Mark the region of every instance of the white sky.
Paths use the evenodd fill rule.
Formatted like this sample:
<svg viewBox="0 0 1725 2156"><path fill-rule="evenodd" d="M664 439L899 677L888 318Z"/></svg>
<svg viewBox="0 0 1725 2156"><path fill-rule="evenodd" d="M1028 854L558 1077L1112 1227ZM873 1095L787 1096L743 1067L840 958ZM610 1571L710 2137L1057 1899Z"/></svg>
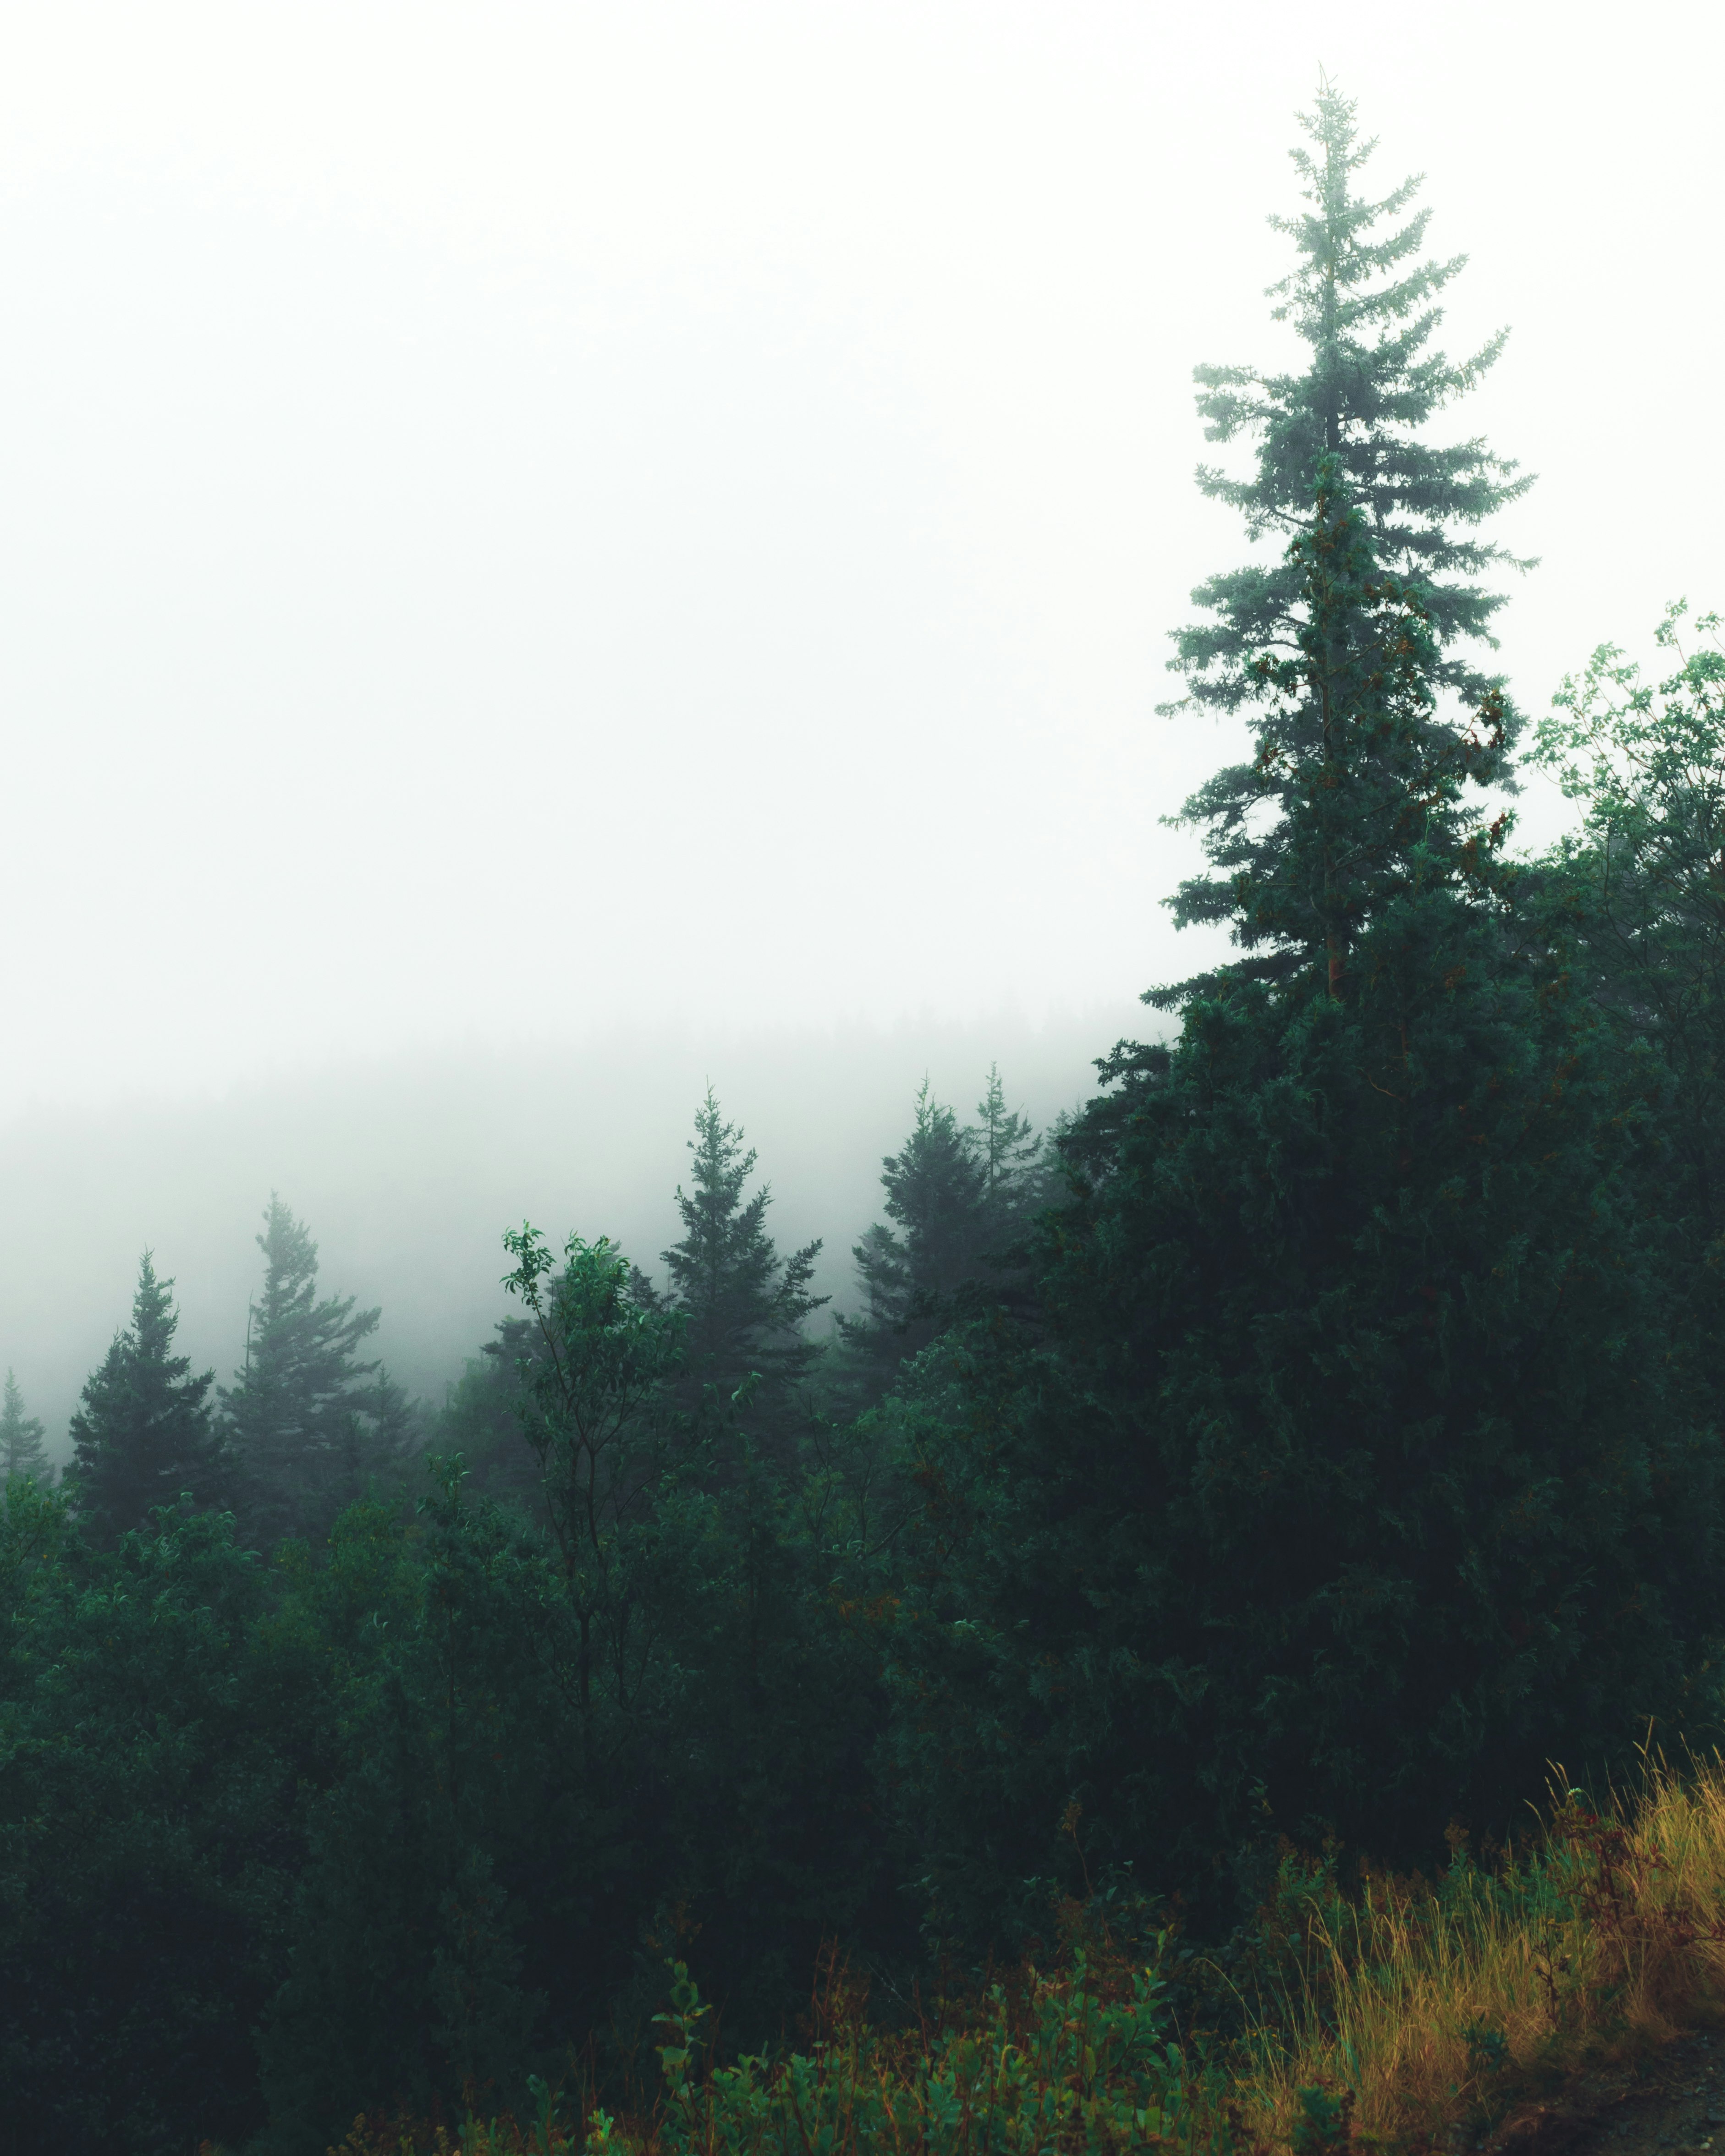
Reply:
<svg viewBox="0 0 1725 2156"><path fill-rule="evenodd" d="M1192 364L1275 354L1262 289L1284 263L1265 215L1293 201L1286 152L1321 62L1360 100L1384 184L1425 168L1439 249L1469 251L1445 337L1456 348L1511 321L1509 354L1460 420L1543 475L1503 536L1543 560L1507 621L1504 660L1530 709L1602 638L1643 644L1668 595L1725 603L1719 396L1722 10L1700 6L1246 4L504 6L54 5L0 8L0 1106L187 1091L462 1039L556 1039L630 1021L703 1029L1089 1007L1191 968L1158 906L1190 857L1155 821L1220 758L1224 741L1152 717L1186 590L1240 551L1232 520L1195 495Z"/></svg>

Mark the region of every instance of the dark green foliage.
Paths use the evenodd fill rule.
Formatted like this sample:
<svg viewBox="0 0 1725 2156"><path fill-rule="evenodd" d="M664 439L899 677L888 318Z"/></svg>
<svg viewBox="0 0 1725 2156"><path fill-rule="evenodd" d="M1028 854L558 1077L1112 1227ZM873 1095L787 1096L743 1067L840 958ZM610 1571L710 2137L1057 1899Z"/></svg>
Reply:
<svg viewBox="0 0 1725 2156"><path fill-rule="evenodd" d="M1686 654L1679 643L1686 606L1669 608L1656 642L1676 660L1675 671L1655 685L1613 645L1597 650L1581 681L1567 680L1538 730L1532 759L1557 773L1567 794L1584 805L1583 830L1537 865L1527 878L1544 905L1541 927L1565 948L1588 992L1632 1035L1656 1045L1676 1086L1670 1125L1697 1256L1725 1230L1725 660L1716 614L1696 624L1702 641Z"/></svg>
<svg viewBox="0 0 1725 2156"><path fill-rule="evenodd" d="M359 2109L539 2111L578 2051L604 2094L640 2075L670 1957L665 2145L701 2132L684 2070L712 2024L726 2052L783 2043L826 1943L906 1997L929 1940L983 1957L1080 1918L1066 1893L1147 1931L1171 1887L1194 1932L1266 1912L1213 1958L1240 1997L1294 1967L1339 1881L1338 1848L1425 1864L1453 1819L1501 1831L1561 1760L1608 1773L1652 1719L1705 1740L1722 1629L1725 1233L1725 657L1689 655L1656 692L1604 649L1538 744L1588 812L1581 836L1537 864L1510 865L1483 789L1505 779L1516 714L1476 660L1499 600L1474 581L1498 556L1476 527L1522 485L1477 442L1433 448L1420 431L1497 353L1454 367L1427 349L1452 264L1426 264L1409 188L1363 203L1351 106L1324 90L1284 311L1312 352L1303 375L1202 374L1212 437L1256 440L1255 477L1203 477L1280 556L1200 588L1213 621L1178 638L1189 702L1245 716L1254 752L1194 798L1215 873L1179 894L1180 917L1230 923L1240 958L1158 996L1178 1031L1105 1060L1100 1096L1057 1134L1060 1174L993 1073L972 1126L923 1091L857 1260L867 1306L825 1360L805 1336L817 1244L780 1255L742 1135L706 1095L662 1296L610 1241L506 1235L514 1309L428 1429L363 1348L379 1314L318 1293L316 1247L279 1199L266 1214L266 1280L226 1419L249 1555L221 1513L228 1465L147 1254L131 1321L85 1389L68 1495L38 1486L42 1435L8 1377L0 1451L0 2082L20 2147L167 2155L210 2136L292 2156L337 2142ZM1093 1994L1079 1961L1070 1984L991 1994L1009 2137L1075 2118L1108 2045L1132 2096L1089 2126L1153 2137L1165 2128L1156 1984ZM707 2082L727 2116L811 2131L786 2091L824 2103L830 2046ZM912 2092L942 2133L970 2129L948 2084L974 2031L937 2044ZM1311 2152L1346 2144L1346 2096L1306 2089L1292 2135Z"/></svg>
<svg viewBox="0 0 1725 2156"><path fill-rule="evenodd" d="M924 1428L916 1621L899 1631L897 1757L933 1922L978 1940L1034 1917L1039 1880L1121 1866L1222 1910L1224 1879L1267 1834L1342 1835L1387 1859L1425 1858L1452 1815L1502 1830L1551 1759L1620 1761L1650 1717L1680 1717L1725 1609L1717 1590L1722 1490L1714 1398L1672 1286L1665 1166L1667 1073L1599 1012L1507 872L1468 794L1500 773L1508 716L1494 688L1445 655L1491 608L1436 576L1483 560L1433 536L1502 495L1482 448L1455 458L1376 439L1378 404L1399 380L1399 425L1430 408L1405 382L1425 319L1363 346L1370 307L1338 295L1414 249L1418 230L1363 256L1348 107L1325 96L1297 319L1315 347L1309 381L1267 385L1261 510L1309 489L1280 572L1206 587L1224 626L1177 661L1211 701L1254 701L1260 756L1196 798L1222 878L1181 900L1186 918L1230 918L1248 957L1163 998L1183 1012L1173 1043L1119 1050L1062 1148L1075 1191L1042 1241L1035 1326L978 1322L947 1348L958 1401ZM1400 322L1435 285L1422 271L1378 313ZM1475 728L1441 716L1450 695L1475 703Z"/></svg>
<svg viewBox="0 0 1725 2156"><path fill-rule="evenodd" d="M982 1179L981 1204L983 1228L991 1255L1004 1250L1021 1231L1047 1195L1048 1177L1044 1142L1022 1111L1009 1110L998 1065L991 1065L983 1100L977 1105L978 1121L969 1132Z"/></svg>
<svg viewBox="0 0 1725 2156"><path fill-rule="evenodd" d="M258 1560L235 1549L225 1517L165 1513L105 1553L85 1543L59 1498L13 1482L0 1510L0 2066L8 2147L69 2156L170 2156L209 2134L235 2140L261 2122L251 2029L267 2000L294 1846L291 1782L277 1748L286 1722L282 1682L263 1671L251 1642L264 1589Z"/></svg>
<svg viewBox="0 0 1725 2156"><path fill-rule="evenodd" d="M557 1554L573 1626L572 1681L585 1748L593 1743L594 1683L612 1680L622 1706L640 1678L649 1621L639 1606L642 1565L650 1573L655 1554L652 1524L670 1463L665 1443L669 1388L685 1361L687 1325L681 1313L663 1312L633 1296L629 1265L605 1239L592 1245L572 1236L559 1269L536 1230L526 1227L505 1238L517 1265L506 1284L522 1298L540 1333L542 1352L521 1367L524 1433L539 1466L544 1511Z"/></svg>
<svg viewBox="0 0 1725 2156"><path fill-rule="evenodd" d="M1659 1094L1654 1071L1636 1104L1594 1013L1557 978L1519 978L1462 901L1440 892L1375 925L1362 941L1355 998L1292 997L1255 983L1191 1005L1178 1045L1124 1055L1068 1150L1084 1181L1046 1249L1043 1344L981 1352L962 1419L926 1440L930 1577L922 1625L906 1635L901 1740L939 1916L973 1933L1001 1922L1029 1876L1061 1870L1060 1820L1082 1802L1091 1866L1132 1863L1150 1881L1203 1891L1211 1868L1271 1826L1308 1839L1332 1828L1387 1858L1424 1856L1453 1815L1502 1829L1550 1759L1622 1755L1652 1715L1680 1714L1697 1647L1717 1625L1718 1452L1684 1382L1639 1190L1643 1115Z"/></svg>
<svg viewBox="0 0 1725 2156"><path fill-rule="evenodd" d="M1253 761L1219 771L1187 804L1180 820L1206 824L1214 875L1185 883L1171 902L1179 921L1227 921L1256 977L1284 979L1316 941L1339 963L1389 855L1404 855L1417 832L1415 767L1444 777L1426 820L1455 842L1481 812L1458 807L1458 781L1495 778L1517 723L1501 685L1456 647L1484 640L1502 599L1473 580L1507 556L1472 535L1481 520L1531 484L1477 440L1438 447L1416 431L1440 408L1470 388L1502 350L1502 336L1461 364L1425 349L1441 315L1434 302L1463 262L1420 260L1429 212L1377 238L1379 221L1400 218L1418 187L1411 180L1377 202L1357 197L1353 181L1374 146L1358 142L1352 105L1326 85L1306 126L1317 153L1296 152L1308 209L1277 224L1297 245L1299 264L1276 295L1312 357L1304 374L1261 374L1244 367L1199 367L1199 409L1213 441L1255 440L1256 472L1244 480L1200 467L1203 490L1242 510L1250 537L1280 539L1277 561L1213 577L1193 594L1214 619L1178 633L1175 666L1186 680L1184 709L1250 713L1256 740ZM1387 700L1394 711L1386 728L1377 707ZM1183 988L1151 999L1178 1004Z"/></svg>
<svg viewBox="0 0 1725 2156"><path fill-rule="evenodd" d="M235 1460L240 1505L249 1531L266 1546L283 1537L324 1532L337 1509L362 1490L367 1475L398 1459L408 1442L404 1407L392 1389L365 1388L378 1365L356 1360L357 1348L376 1330L381 1312L356 1310L356 1298L317 1297L317 1250L308 1232L278 1197L272 1196L258 1245L267 1262L262 1296L252 1312L245 1360L234 1388L221 1394L228 1441Z"/></svg>
<svg viewBox="0 0 1725 2156"><path fill-rule="evenodd" d="M882 1890L883 1834L865 1764L879 1732L877 1614L832 1590L855 1572L852 1462L835 1459L803 1495L730 1419L691 1427L675 1397L687 1321L641 1298L614 1247L575 1238L556 1255L531 1227L507 1238L527 1322L515 1336L521 1421L542 1485L531 1507L474 1503L459 1462L444 1462L411 1529L382 1508L355 1507L336 1525L326 1568L305 1568L289 1615L328 1661L335 1725L295 1909L287 1979L267 2019L263 2060L275 2146L293 2150L333 2138L364 2103L456 2104L466 2082L520 2102L530 2069L556 2078L569 2047L594 2037L603 2071L649 2036L666 1951L679 1942L722 1999L732 2036L766 2037L800 1990L823 1937L890 1935L897 1910Z"/></svg>
<svg viewBox="0 0 1725 2156"><path fill-rule="evenodd" d="M1666 1221L1671 1245L1665 1289L1702 1396L1717 1400L1725 1387L1725 660L1716 614L1695 624L1701 640L1686 654L1680 641L1686 607L1671 606L1656 635L1673 668L1656 685L1612 645L1599 649L1580 681L1567 680L1537 734L1533 758L1557 774L1568 794L1584 806L1582 831L1521 872L1518 900L1532 930L1562 952L1575 978L1608 1019L1626 1057L1651 1047L1664 1068L1667 1086L1656 1186L1647 1193Z"/></svg>
<svg viewBox="0 0 1725 2156"><path fill-rule="evenodd" d="M1482 696L1479 730L1459 731L1435 717L1442 665L1426 586L1385 573L1368 519L1347 493L1341 459L1326 455L1318 463L1312 525L1290 544L1289 564L1301 573L1299 618L1291 624L1291 653L1261 654L1255 666L1258 752L1245 793L1229 773L1189 803L1187 814L1211 821L1206 845L1214 863L1231 874L1207 886L1206 918L1225 890L1238 940L1255 955L1229 969L1228 980L1297 980L1321 956L1326 990L1337 993L1359 936L1382 908L1461 875L1480 888L1490 882L1505 819L1481 832L1478 790L1504 775L1505 707L1494 690ZM1267 802L1276 813L1266 829L1248 822L1249 808ZM1178 1004L1190 990L1163 991L1152 1000Z"/></svg>
<svg viewBox="0 0 1725 2156"><path fill-rule="evenodd" d="M50 1478L50 1473L46 1459L44 1428L39 1419L26 1415L22 1394L12 1370L8 1368L4 1380L3 1396L0 1396L0 1484L9 1481L14 1476L25 1476L41 1481Z"/></svg>
<svg viewBox="0 0 1725 2156"><path fill-rule="evenodd" d="M148 1251L142 1256L130 1327L117 1332L104 1361L83 1387L82 1404L71 1420L74 1458L72 1476L79 1513L93 1533L110 1541L146 1522L156 1507L173 1505L184 1492L198 1505L212 1505L225 1498L229 1473L207 1403L214 1373L191 1374L189 1358L171 1353L178 1319L169 1294L173 1281L157 1279Z"/></svg>
<svg viewBox="0 0 1725 2156"><path fill-rule="evenodd" d="M427 1450L436 1455L460 1454L467 1466L473 1493L532 1510L541 1490L538 1465L524 1434L521 1414L522 1364L532 1362L542 1346L531 1320L516 1317L502 1321L478 1354L467 1359L461 1377L449 1388L444 1405L428 1420Z"/></svg>
<svg viewBox="0 0 1725 2156"><path fill-rule="evenodd" d="M682 1399L691 1410L707 1397L719 1411L752 1375L751 1414L757 1423L784 1424L794 1418L794 1394L820 1356L819 1346L802 1336L805 1319L828 1300L807 1292L820 1241L781 1258L764 1224L771 1189L764 1184L750 1197L743 1195L757 1155L744 1149L742 1131L726 1122L711 1088L696 1118L691 1189L675 1192L684 1237L660 1255L667 1270L669 1301L685 1322L686 1337Z"/></svg>
<svg viewBox="0 0 1725 2156"><path fill-rule="evenodd" d="M952 1108L935 1100L926 1081L916 1098L913 1127L899 1153L882 1163L886 1211L891 1224L876 1223L854 1249L858 1277L866 1299L865 1324L901 1339L912 1320L933 1317L976 1264L986 1192L984 1173L973 1146ZM848 1328L854 1335L861 1328L855 1321Z"/></svg>
<svg viewBox="0 0 1725 2156"><path fill-rule="evenodd" d="M881 1178L887 1221L875 1224L852 1250L865 1301L862 1313L838 1320L848 1368L863 1373L865 1397L875 1397L906 1359L921 1352L952 1317L960 1289L981 1279L999 1288L1004 1255L1024 1233L1049 1183L1041 1140L1021 1112L1008 1110L998 1068L991 1068L977 1124L961 1127L953 1110L935 1100L926 1081L917 1096L912 1128L899 1152L883 1160Z"/></svg>

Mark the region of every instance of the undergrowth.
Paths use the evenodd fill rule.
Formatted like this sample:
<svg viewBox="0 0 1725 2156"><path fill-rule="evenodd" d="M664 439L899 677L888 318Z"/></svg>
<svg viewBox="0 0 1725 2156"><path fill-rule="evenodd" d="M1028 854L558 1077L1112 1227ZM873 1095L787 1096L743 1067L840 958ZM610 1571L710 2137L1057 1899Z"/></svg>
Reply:
<svg viewBox="0 0 1725 2156"><path fill-rule="evenodd" d="M456 2128L360 2118L332 2156L1083 2156L1145 2148L1327 2156L1355 2143L1418 2152L1490 2123L1580 2070L1655 2046L1725 2005L1725 1764L1715 1759L1682 1776L1653 1761L1635 1799L1597 1810L1576 1790L1560 1794L1528 1847L1477 1856L1453 1830L1451 1862L1437 1877L1396 1876L1283 1850L1276 1882L1242 1951L1214 1960L1179 1950L1171 1931L1123 1944L1096 1914L1074 1918L1057 1968L1024 1967L890 2030L870 2022L865 1989L830 1956L816 1989L807 2049L718 2064L710 2054L710 2015L682 1964L673 1964L670 2005L659 2018L660 2083L652 2100L613 2115L577 2077L560 2089L535 2082L529 2117L472 2111Z"/></svg>

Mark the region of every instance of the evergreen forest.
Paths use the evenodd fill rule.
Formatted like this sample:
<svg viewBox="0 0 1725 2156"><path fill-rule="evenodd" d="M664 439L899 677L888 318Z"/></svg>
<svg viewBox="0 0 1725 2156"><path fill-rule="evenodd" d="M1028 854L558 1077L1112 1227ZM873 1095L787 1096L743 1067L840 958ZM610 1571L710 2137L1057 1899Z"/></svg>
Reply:
<svg viewBox="0 0 1725 2156"><path fill-rule="evenodd" d="M1177 919L1227 932L1226 960L1147 993L1143 1038L1105 1048L1087 1103L1039 1131L991 1070L973 1106L916 1096L839 1317L812 1290L819 1246L779 1247L763 1164L713 1091L666 1144L680 1235L660 1254L619 1248L599 1222L498 1224L509 1313L439 1404L411 1399L372 1352L380 1317L321 1278L315 1225L270 1198L249 1332L221 1373L179 1353L171 1253L142 1254L133 1302L85 1387L63 1474L9 1372L0 1409L0 2107L20 2150L320 2156L364 2112L455 2122L475 2107L526 2116L572 2075L619 2108L701 1998L716 2059L770 2056L799 2036L817 1970L846 1969L884 2025L1056 1944L1086 1909L1242 1981L1290 1851L1425 1872L1514 1835L1558 1763L1579 1789L1720 1738L1725 1568L1725 661L1717 619L1671 607L1651 675L1605 642L1532 720L1493 665L1493 627L1520 562L1491 533L1530 480L1447 418L1500 355L1440 348L1443 295L1463 264L1431 256L1415 182L1378 191L1352 104L1327 86L1305 122L1273 313L1304 356L1290 372L1200 367L1204 491L1239 514L1248 545L1194 591L1162 722L1247 743L1170 818L1199 834L1207 867L1169 897ZM1575 807L1570 835L1538 854L1516 839L1517 769L1551 773Z"/></svg>

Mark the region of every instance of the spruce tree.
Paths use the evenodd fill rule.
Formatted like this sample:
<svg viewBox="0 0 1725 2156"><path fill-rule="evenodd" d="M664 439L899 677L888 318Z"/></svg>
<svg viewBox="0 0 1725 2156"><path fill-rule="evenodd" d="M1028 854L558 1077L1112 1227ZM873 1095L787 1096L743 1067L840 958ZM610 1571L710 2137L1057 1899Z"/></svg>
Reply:
<svg viewBox="0 0 1725 2156"><path fill-rule="evenodd" d="M977 1105L978 1121L969 1132L981 1178L981 1213L988 1255L999 1255L1027 1224L1029 1215L1044 1201L1048 1188L1045 1141L1021 1110L1008 1110L998 1065L991 1065L983 1100Z"/></svg>
<svg viewBox="0 0 1725 2156"><path fill-rule="evenodd" d="M884 1335L906 1341L911 1324L921 1319L925 1332L941 1306L969 1271L980 1233L986 1198L985 1179L973 1145L951 1107L936 1100L926 1078L915 1101L913 1126L898 1154L883 1158L881 1180L889 1223L876 1223L852 1250L865 1300L865 1323ZM853 1320L848 1328L855 1337L859 1326Z"/></svg>
<svg viewBox="0 0 1725 2156"><path fill-rule="evenodd" d="M912 1127L899 1152L881 1162L886 1221L875 1223L852 1250L865 1306L859 1315L839 1317L840 1333L852 1360L884 1384L904 1359L921 1351L951 1317L960 1289L979 1279L1022 1232L1044 1191L1042 1142L1022 1111L1008 1110L998 1066L992 1066L975 1126L961 1127L952 1108L936 1100L926 1079L916 1100Z"/></svg>
<svg viewBox="0 0 1725 2156"><path fill-rule="evenodd" d="M691 1186L675 1194L685 1235L660 1256L669 1275L669 1306L684 1317L686 1346L685 1399L692 1407L704 1399L720 1409L752 1377L759 1381L751 1397L753 1416L764 1424L788 1413L792 1393L820 1358L820 1347L803 1336L803 1322L829 1299L808 1292L820 1240L781 1257L764 1223L772 1194L768 1184L744 1196L757 1161L740 1128L726 1122L711 1086L695 1118Z"/></svg>
<svg viewBox="0 0 1725 2156"><path fill-rule="evenodd" d="M1255 1897L1256 1852L1337 1833L1384 1860L1430 1861L1451 1817L1502 1832L1558 1758L1578 1772L1623 1760L1650 1717L1677 1713L1721 1615L1722 1468L1715 1430L1664 1291L1668 1225L1647 1203L1667 1086L1652 1055L1625 1054L1559 952L1529 937L1480 790L1500 773L1513 714L1454 646L1490 619L1489 598L1442 585L1457 561L1443 531L1502 497L1502 467L1477 444L1450 454L1373 432L1372 386L1404 382L1429 331L1435 270L1401 272L1410 230L1371 247L1350 108L1327 89L1302 165L1315 210L1289 227L1303 254L1301 325L1320 325L1308 382L1276 384L1266 434L1301 449L1285 485L1308 490L1276 572L1212 585L1219 689L1253 705L1260 755L1197 797L1219 875L1181 895L1183 917L1229 920L1244 956L1163 998L1181 1011L1173 1041L1121 1047L1062 1147L1074 1195L1040 1240L1036 1327L973 1329L962 1420L929 1438L922 1621L901 1628L900 1763L940 1922L984 1933L1082 1863L1215 1899L1230 1869ZM1204 682L1189 631L1176 663ZM1411 394L1395 408L1404 427L1430 408Z"/></svg>
<svg viewBox="0 0 1725 2156"><path fill-rule="evenodd" d="M1251 541L1271 540L1279 558L1215 575L1192 594L1211 619L1177 632L1175 660L1187 693L1164 713L1245 714L1254 735L1251 760L1218 772L1173 821L1204 824L1213 874L1185 882L1169 902L1179 923L1224 922L1250 959L1230 977L1284 980L1322 947L1327 977L1338 978L1369 906L1404 880L1408 850L1419 842L1465 844L1486 812L1461 789L1502 778L1519 721L1502 681L1479 664L1504 595L1476 581L1495 566L1528 567L1477 536L1479 524L1532 483L1476 439L1438 446L1418 430L1478 381L1500 355L1507 331L1461 362L1428 347L1442 316L1435 300L1466 260L1422 259L1430 211L1408 212L1420 182L1412 178L1376 200L1357 193L1354 182L1376 145L1359 141L1352 104L1327 82L1304 126L1314 147L1294 152L1307 208L1271 223L1295 243L1297 265L1271 295L1311 356L1301 373L1202 366L1199 409L1214 442L1254 441L1256 469L1245 479L1200 465L1200 490L1242 511ZM1209 983L1207 976L1147 998L1174 1007Z"/></svg>
<svg viewBox="0 0 1725 2156"><path fill-rule="evenodd" d="M257 1243L266 1260L263 1293L251 1312L244 1367L221 1396L248 1526L264 1542L321 1532L357 1490L367 1417L375 1404L365 1384L379 1366L357 1360L357 1350L380 1323L381 1310L358 1310L356 1296L319 1298L317 1246L286 1205L273 1194Z"/></svg>
<svg viewBox="0 0 1725 2156"><path fill-rule="evenodd" d="M26 1416L22 1394L13 1371L8 1368L4 1381L3 1399L0 1399L0 1484L9 1481L16 1476L44 1481L49 1476L44 1425L39 1419Z"/></svg>
<svg viewBox="0 0 1725 2156"><path fill-rule="evenodd" d="M146 1522L153 1508L174 1504L183 1493L203 1508L223 1502L227 1495L227 1468L208 1401L214 1373L192 1375L189 1358L172 1353L179 1317L171 1300L172 1281L157 1278L149 1251L142 1255L130 1327L116 1333L105 1358L83 1388L82 1404L70 1423L74 1458L72 1475L78 1513L100 1538L110 1542Z"/></svg>

